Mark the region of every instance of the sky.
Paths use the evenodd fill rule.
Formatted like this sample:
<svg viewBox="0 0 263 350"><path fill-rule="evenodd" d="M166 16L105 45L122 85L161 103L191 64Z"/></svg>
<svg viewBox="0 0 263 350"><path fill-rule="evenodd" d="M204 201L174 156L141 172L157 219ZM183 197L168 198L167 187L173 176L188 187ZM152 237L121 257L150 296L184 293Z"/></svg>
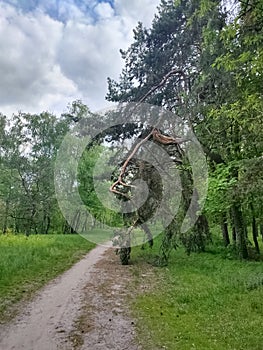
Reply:
<svg viewBox="0 0 263 350"><path fill-rule="evenodd" d="M159 0L13 0L0 0L0 112L9 116L19 111L33 113L47 111L57 114L64 112L70 102L80 99L94 112L98 111L108 106L105 96L107 92L107 76L118 80L123 64L119 50L128 48L133 39L133 30L140 20L147 28L151 25Z"/></svg>

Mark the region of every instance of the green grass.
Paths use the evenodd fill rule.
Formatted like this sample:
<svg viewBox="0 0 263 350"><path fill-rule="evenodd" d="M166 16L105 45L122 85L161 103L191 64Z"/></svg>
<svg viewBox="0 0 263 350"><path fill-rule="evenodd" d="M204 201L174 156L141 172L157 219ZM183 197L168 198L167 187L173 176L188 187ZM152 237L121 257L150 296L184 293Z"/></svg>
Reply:
<svg viewBox="0 0 263 350"><path fill-rule="evenodd" d="M153 288L137 298L133 305L134 314L137 319L138 336L145 350L165 349L174 350L188 350L193 349L206 350L263 350L263 344L263 262L243 262L224 258L223 255L213 250L209 253L194 254L187 256L181 248L173 253L168 267L159 268L157 281L153 282ZM136 248L134 248L132 258L135 268L145 253ZM156 251L146 253L146 258L151 260Z"/></svg>
<svg viewBox="0 0 263 350"><path fill-rule="evenodd" d="M113 229L105 228L101 227L103 228L94 228L86 233L81 235L91 242L93 242L97 244L101 244L106 243L112 239L113 237Z"/></svg>
<svg viewBox="0 0 263 350"><path fill-rule="evenodd" d="M28 297L47 282L67 269L74 263L79 260L82 256L96 245L89 242L79 235L34 235L27 237L23 235L0 235L0 319L6 318L10 308L15 302Z"/></svg>

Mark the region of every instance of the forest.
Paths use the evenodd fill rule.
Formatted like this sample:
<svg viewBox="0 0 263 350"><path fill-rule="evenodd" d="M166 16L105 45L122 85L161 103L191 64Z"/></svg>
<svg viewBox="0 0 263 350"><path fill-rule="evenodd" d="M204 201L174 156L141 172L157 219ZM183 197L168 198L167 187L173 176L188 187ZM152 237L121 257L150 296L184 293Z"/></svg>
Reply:
<svg viewBox="0 0 263 350"><path fill-rule="evenodd" d="M157 349L262 350L263 220L263 0L161 0L150 28L139 22L133 32L133 42L128 48L119 50L123 63L118 79L108 78L106 100L113 103L102 112L93 112L81 99L69 102L66 111L59 115L46 111L35 114L20 111L10 116L0 114L0 333L8 331L5 325L19 315L17 322L9 324L9 335L0 338L0 349L40 348L57 348L58 344L70 349L102 348ZM37 290L41 296L27 306Z"/></svg>
<svg viewBox="0 0 263 350"><path fill-rule="evenodd" d="M178 222L189 204L189 198L185 195L177 216L163 231L163 254L178 244L183 244L187 251L204 250L207 241L211 240L211 229L217 227L221 229L222 244L230 248L240 259L255 258L260 255L260 242L263 238L262 173L263 142L261 129L263 104L262 97L263 40L262 31L262 1L243 1L226 4L216 1L168 1L162 0L150 29L145 28L141 22L134 30L134 41L126 51L120 50L125 64L118 81L108 78L108 93L105 99L118 103L145 103L162 108L177 116L195 135L199 141L206 158L209 176L207 196L204 207L194 227L186 234L179 233ZM54 167L56 156L63 139L79 120L105 122L103 118L93 113L80 101L75 101L68 105L68 112L58 116L46 111L37 115L21 112L13 115L12 119L0 114L0 165L1 169L0 186L0 229L2 234L12 233L35 234L62 233L75 233L79 213L75 213L70 223L63 216L58 205L54 185ZM109 130L86 149L82 156L78 171L79 190L85 204L102 224L121 225L122 217L100 204L92 182L92 171L106 138L123 142L133 136L145 134L147 128L132 124L121 131L117 128ZM183 182L183 192L193 195L193 187L187 156L182 163L178 162L177 167ZM176 128L176 118L166 116L159 127L165 137L173 136ZM97 225L96 221L85 220L85 230ZM130 165L123 170L128 177L135 167ZM148 180L154 174L152 169L143 175ZM178 150L184 152L184 146L177 145ZM158 191L158 186L152 189L152 193Z"/></svg>

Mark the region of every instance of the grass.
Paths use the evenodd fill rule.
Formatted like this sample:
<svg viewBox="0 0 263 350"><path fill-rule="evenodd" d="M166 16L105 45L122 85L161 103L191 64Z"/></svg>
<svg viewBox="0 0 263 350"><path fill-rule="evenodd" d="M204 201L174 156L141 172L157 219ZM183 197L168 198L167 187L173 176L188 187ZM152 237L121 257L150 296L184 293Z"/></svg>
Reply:
<svg viewBox="0 0 263 350"><path fill-rule="evenodd" d="M244 262L228 259L217 251L213 251L187 256L181 248L172 254L168 267L158 269L157 280L152 282L152 288L137 298L133 304L134 315L137 319L138 336L145 350L165 349L174 350L188 350L193 349L206 350L263 350L263 344L262 328L263 320L263 262ZM133 251L132 259L135 265L140 263L142 257L145 253L136 248ZM146 258L152 259L157 250L146 251Z"/></svg>
<svg viewBox="0 0 263 350"><path fill-rule="evenodd" d="M101 228L94 228L85 234L82 234L83 238L84 237L91 242L93 242L97 244L101 244L109 242L112 239L113 235L113 230L112 230L108 228L103 228L103 227Z"/></svg>
<svg viewBox="0 0 263 350"><path fill-rule="evenodd" d="M12 316L12 311L10 315L10 307L19 300L28 298L34 292L50 280L69 268L72 264L79 260L82 256L96 245L89 242L79 235L34 235L27 237L23 235L0 235L0 321Z"/></svg>

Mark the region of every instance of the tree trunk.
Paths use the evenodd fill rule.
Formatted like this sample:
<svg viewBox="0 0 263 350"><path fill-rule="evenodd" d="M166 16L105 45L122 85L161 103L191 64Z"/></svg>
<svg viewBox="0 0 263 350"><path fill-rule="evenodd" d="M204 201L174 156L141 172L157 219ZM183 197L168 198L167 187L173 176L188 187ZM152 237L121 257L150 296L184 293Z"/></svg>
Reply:
<svg viewBox="0 0 263 350"><path fill-rule="evenodd" d="M258 241L257 236L258 238L258 229L255 216L253 204L252 203L250 204L252 216L252 234L255 247L257 253L260 254L259 244Z"/></svg>
<svg viewBox="0 0 263 350"><path fill-rule="evenodd" d="M236 234L236 238L237 248L238 254L241 259L247 259L248 257L248 252L247 247L246 236L243 224L243 218L241 209L239 204L234 204L232 208L233 217L235 230Z"/></svg>
<svg viewBox="0 0 263 350"><path fill-rule="evenodd" d="M258 241L257 236L258 238L258 228L257 226L255 217L253 215L252 224L252 231L253 239L255 247L257 253L260 254L259 244Z"/></svg>
<svg viewBox="0 0 263 350"><path fill-rule="evenodd" d="M3 230L3 234L6 234L8 226L8 222L9 206L9 200L6 201L5 212L4 217Z"/></svg>
<svg viewBox="0 0 263 350"><path fill-rule="evenodd" d="M260 224L260 232L262 239L263 242L263 224Z"/></svg>
<svg viewBox="0 0 263 350"><path fill-rule="evenodd" d="M230 210L231 226L232 235L232 239L234 246L236 243L236 232L234 223L234 219L232 210Z"/></svg>
<svg viewBox="0 0 263 350"><path fill-rule="evenodd" d="M232 231L232 239L234 244L236 244L236 232L235 227L233 224Z"/></svg>
<svg viewBox="0 0 263 350"><path fill-rule="evenodd" d="M50 217L51 216L47 215L46 220L46 225L45 234L48 234L49 232L50 227L51 223Z"/></svg>
<svg viewBox="0 0 263 350"><path fill-rule="evenodd" d="M227 219L225 212L222 216L221 227L223 239L224 245L227 246L230 244L230 240L229 236L227 220Z"/></svg>
<svg viewBox="0 0 263 350"><path fill-rule="evenodd" d="M200 251L204 252L206 243L208 240L211 241L211 237L209 227L208 221L205 215L203 214L201 214L198 218L195 224L196 229L197 227L197 232L196 234L198 242L198 247Z"/></svg>

